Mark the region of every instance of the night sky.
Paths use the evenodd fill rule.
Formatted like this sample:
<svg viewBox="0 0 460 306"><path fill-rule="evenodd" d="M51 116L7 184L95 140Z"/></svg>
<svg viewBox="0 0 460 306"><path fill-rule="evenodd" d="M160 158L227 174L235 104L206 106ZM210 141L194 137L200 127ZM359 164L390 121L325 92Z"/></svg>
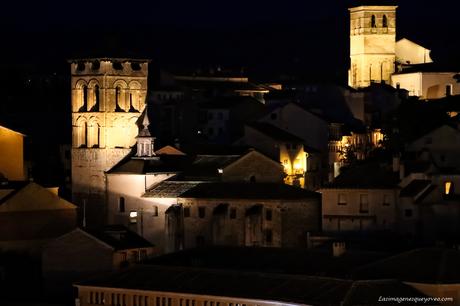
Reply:
<svg viewBox="0 0 460 306"><path fill-rule="evenodd" d="M357 1L276 1L184 1L77 1L15 1L5 3L0 11L1 35L6 42L0 52L11 60L1 65L48 66L52 71L55 66L64 67L66 58L95 56L142 57L151 58L158 67L175 70L197 68L208 65L221 65L238 68L242 67L258 76L301 73L317 76L328 79L342 79L346 74L348 62L348 7ZM458 1L444 0L435 1L406 0L398 2L398 36L410 38L433 50L433 58L443 61L452 62L458 57L460 44L455 34L459 26L458 17L460 5Z"/></svg>

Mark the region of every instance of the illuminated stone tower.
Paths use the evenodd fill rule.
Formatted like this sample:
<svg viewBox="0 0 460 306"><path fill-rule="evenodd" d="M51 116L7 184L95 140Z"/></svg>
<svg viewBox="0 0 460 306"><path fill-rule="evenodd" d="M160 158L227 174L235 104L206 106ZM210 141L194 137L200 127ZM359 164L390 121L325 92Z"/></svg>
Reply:
<svg viewBox="0 0 460 306"><path fill-rule="evenodd" d="M85 220L88 225L104 223L105 217L105 200L106 188L104 172L108 170L128 154L136 143L136 137L139 130L136 122L144 109L147 90L148 60L117 59L97 58L98 59L71 60L72 123L72 195L74 203L81 206L85 203Z"/></svg>
<svg viewBox="0 0 460 306"><path fill-rule="evenodd" d="M397 6L359 6L350 9L350 51L351 63L349 73L349 85L354 88L367 87L373 82L383 82L390 84L391 75L394 73L394 65L396 57L396 12Z"/></svg>

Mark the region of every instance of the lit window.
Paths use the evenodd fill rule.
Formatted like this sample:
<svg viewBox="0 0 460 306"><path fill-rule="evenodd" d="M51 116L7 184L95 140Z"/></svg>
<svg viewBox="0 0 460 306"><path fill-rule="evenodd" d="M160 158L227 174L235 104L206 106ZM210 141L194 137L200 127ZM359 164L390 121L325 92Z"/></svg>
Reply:
<svg viewBox="0 0 460 306"><path fill-rule="evenodd" d="M445 191L445 195L451 195L453 192L453 183L451 182L445 182L444 186L445 188L444 193Z"/></svg>
<svg viewBox="0 0 460 306"><path fill-rule="evenodd" d="M130 223L133 224L137 223L138 212L136 211L130 211L129 218L130 216Z"/></svg>
<svg viewBox="0 0 460 306"><path fill-rule="evenodd" d="M218 173L221 174L223 174L223 169L218 169Z"/></svg>

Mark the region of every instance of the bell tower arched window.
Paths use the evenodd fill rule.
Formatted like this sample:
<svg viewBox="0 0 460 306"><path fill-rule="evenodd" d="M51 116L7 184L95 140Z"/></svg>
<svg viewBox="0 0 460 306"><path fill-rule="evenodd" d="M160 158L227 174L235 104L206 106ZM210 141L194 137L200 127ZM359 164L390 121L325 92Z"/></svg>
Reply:
<svg viewBox="0 0 460 306"><path fill-rule="evenodd" d="M122 92L120 85L115 88L115 99L116 111L119 112L123 111L122 106L121 108Z"/></svg>
<svg viewBox="0 0 460 306"><path fill-rule="evenodd" d="M376 16L374 15L372 15L371 20L371 26L372 28L376 28L377 27L376 20Z"/></svg>
<svg viewBox="0 0 460 306"><path fill-rule="evenodd" d="M388 26L388 19L386 15L383 15L382 26L383 28L387 28Z"/></svg>
<svg viewBox="0 0 460 306"><path fill-rule="evenodd" d="M98 85L95 85L94 90L94 104L93 111L99 111L100 99L100 89Z"/></svg>
<svg viewBox="0 0 460 306"><path fill-rule="evenodd" d="M87 111L88 99L88 88L85 84L82 88L82 106L79 111L81 112L83 111Z"/></svg>

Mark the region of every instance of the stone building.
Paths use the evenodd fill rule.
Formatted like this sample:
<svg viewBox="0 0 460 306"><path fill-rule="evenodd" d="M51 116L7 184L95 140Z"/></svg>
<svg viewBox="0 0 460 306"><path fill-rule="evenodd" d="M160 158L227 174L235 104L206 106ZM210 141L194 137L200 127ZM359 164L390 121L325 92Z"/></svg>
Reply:
<svg viewBox="0 0 460 306"><path fill-rule="evenodd" d="M236 305L241 306L312 305L350 306L355 305L377 305L381 297L397 296L401 298L418 297L428 297L410 286L396 280L357 281L320 277L313 277L300 275L285 275L281 274L215 270L179 267L149 266L145 265L107 276L103 276L75 284L78 290L77 303L82 306L99 305L144 306L205 306Z"/></svg>
<svg viewBox="0 0 460 306"><path fill-rule="evenodd" d="M105 183L104 171L108 170L131 151L131 147L135 145L138 132L136 122L144 109L147 90L148 60L142 60L95 58L93 59L71 60L72 120L72 195L74 203L85 208L88 224L104 223Z"/></svg>
<svg viewBox="0 0 460 306"><path fill-rule="evenodd" d="M36 255L41 252L41 247L52 239L74 229L77 225L77 219L76 206L57 196L57 188L45 188L35 183L23 182L25 183L9 183L0 185L0 248L4 251L21 251Z"/></svg>
<svg viewBox="0 0 460 306"><path fill-rule="evenodd" d="M54 239L45 245L42 252L42 273L47 289L54 292L62 292L69 291L73 282L88 278L101 273L105 273L118 270L129 266L152 257L156 250L153 245L138 235L122 226L105 226L107 227L95 229L78 228Z"/></svg>
<svg viewBox="0 0 460 306"><path fill-rule="evenodd" d="M397 231L398 212L399 174L391 171L393 170L378 164L366 164L368 165L357 166L350 169L341 174L330 184L320 190L322 197L322 223L323 231L331 233L348 232L393 231Z"/></svg>

